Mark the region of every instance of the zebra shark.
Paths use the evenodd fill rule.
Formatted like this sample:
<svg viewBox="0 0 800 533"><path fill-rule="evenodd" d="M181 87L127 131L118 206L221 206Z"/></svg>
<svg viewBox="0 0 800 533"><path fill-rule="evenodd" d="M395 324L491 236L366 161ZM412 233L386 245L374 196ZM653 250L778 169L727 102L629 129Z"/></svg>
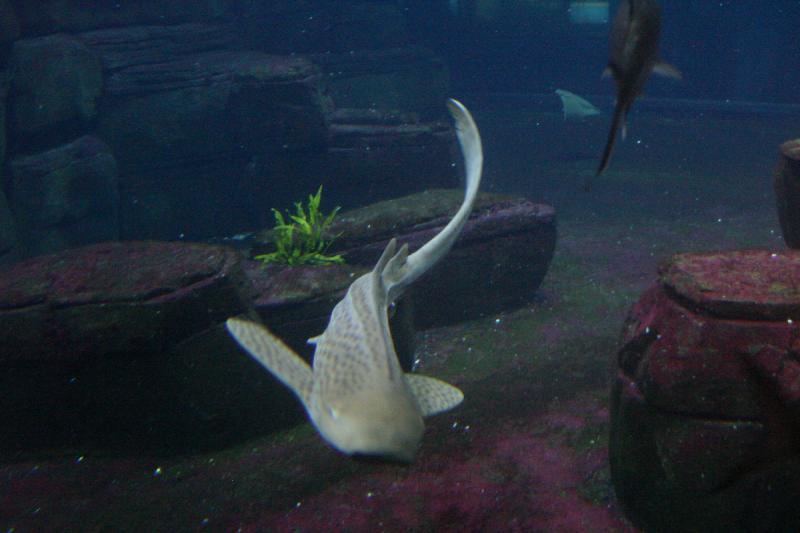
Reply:
<svg viewBox="0 0 800 533"><path fill-rule="evenodd" d="M462 402L463 394L459 389L435 378L403 372L397 358L388 323L388 307L417 279L442 259L452 247L469 217L479 188L483 163L481 139L473 118L465 106L451 98L446 104L453 119L466 170L465 197L459 209L443 230L411 255L406 244L398 248L395 238L389 242L373 270L353 281L343 299L333 309L328 325L322 334L309 340L315 347L312 367L262 325L236 317L225 321L229 333L251 356L294 392L303 405L310 420L321 436L334 448L348 455L374 457L410 463L415 456L424 432L424 417L454 408Z"/></svg>

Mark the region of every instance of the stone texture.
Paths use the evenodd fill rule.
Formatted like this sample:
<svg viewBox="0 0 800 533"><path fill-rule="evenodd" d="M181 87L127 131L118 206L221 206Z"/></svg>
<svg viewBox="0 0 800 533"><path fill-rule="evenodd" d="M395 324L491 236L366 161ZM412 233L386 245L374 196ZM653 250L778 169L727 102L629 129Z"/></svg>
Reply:
<svg viewBox="0 0 800 533"><path fill-rule="evenodd" d="M28 255L51 252L72 246L118 238L119 197L117 167L116 162L107 145L95 137L84 136L66 145L32 156L17 157L10 162L10 173L8 177L9 202L14 213L19 233Z"/></svg>
<svg viewBox="0 0 800 533"><path fill-rule="evenodd" d="M776 196L778 216L784 240L787 246L794 249L800 248L800 138L784 142L781 146L781 159L774 175L774 188Z"/></svg>
<svg viewBox="0 0 800 533"><path fill-rule="evenodd" d="M229 367L251 362L239 355L220 328L215 338L210 330L230 316L249 312L249 285L235 251L221 247L178 243L130 242L105 243L23 261L0 275L0 364L4 394L0 404L2 427L1 448L31 447L100 441L110 444L135 447L145 442L166 446L194 438L212 429L214 418L191 408L193 398L179 393L187 387L179 370L192 367L185 359L170 360L169 349L180 353L180 343L202 333L208 347L230 346L218 354L220 372L241 375L242 369ZM203 344L192 344L198 358L211 357L198 351ZM240 381L225 382L223 386L239 386ZM213 373L202 376L207 382L214 379ZM257 373L254 363L247 373ZM240 384L246 388L251 381L243 380Z"/></svg>
<svg viewBox="0 0 800 533"><path fill-rule="evenodd" d="M97 129L110 144L120 164L123 222L122 234L128 238L178 238L180 234L196 239L239 232L252 224L251 214L258 209L263 210L264 197L253 194L254 186L246 181L245 167L255 154L263 154L270 159L276 153L289 160L303 159L307 153L323 153L327 135L326 115L329 103L322 90L320 73L314 65L300 58L272 56L255 52L205 52L179 56L161 63L141 63L141 57L114 60L132 65L111 71L107 86L108 97L104 100ZM287 184L294 186L295 173L289 173L268 184L266 195ZM264 175L248 175L256 183L266 182ZM148 41L147 49L158 47Z"/></svg>
<svg viewBox="0 0 800 533"><path fill-rule="evenodd" d="M549 206L533 203L521 198L481 194L474 210L454 248L441 263L414 284L408 293L416 327L422 329L459 322L515 308L530 302L543 279L552 258L556 238L554 210ZM396 236L400 243L408 243L412 253L441 230L455 212L463 199L463 192L455 190L432 190L339 214L330 233L340 235L331 248L331 253L342 253L349 265L372 268L389 240ZM269 249L269 232L260 237L263 243L255 246L256 254Z"/></svg>
<svg viewBox="0 0 800 533"><path fill-rule="evenodd" d="M98 123L98 129L113 148L125 173L164 166L241 154L279 151L323 143L325 137L324 100L319 83L319 71L304 59L272 56L253 52L212 52L183 57L160 63L135 65L112 72L107 83L108 98Z"/></svg>
<svg viewBox="0 0 800 533"><path fill-rule="evenodd" d="M795 531L800 527L795 498L800 490L800 363L797 359L799 327L794 321L800 308L800 252L735 251L723 253L679 254L660 267L660 281L648 290L632 308L623 331L616 380L612 393L611 466L617 495L636 525L648 531Z"/></svg>
<svg viewBox="0 0 800 533"><path fill-rule="evenodd" d="M228 0L177 0L166 3L156 0L145 0L134 2L109 2L102 0L41 0L34 2L27 0L10 0L11 5L15 8L25 35L39 35L60 32L77 32L103 28L149 24L172 24L186 22L198 22L218 19L227 15L232 2Z"/></svg>
<svg viewBox="0 0 800 533"><path fill-rule="evenodd" d="M349 50L338 53L327 53L310 54L309 58L323 70L330 93L338 107L365 107L418 112L424 119L438 118L444 114L444 104L449 95L449 73L442 59L428 49L412 46L372 50Z"/></svg>
<svg viewBox="0 0 800 533"><path fill-rule="evenodd" d="M295 200L298 189L314 190L322 183L326 184L325 195L326 201L346 207L362 206L429 188L458 186L459 180L458 153L452 128L446 122L420 122L418 115L410 112L347 108L334 110L330 116L328 147L324 150L305 154L299 158L295 153L269 154L253 158L248 166L245 181L253 198L259 198L263 225L271 223L272 217L263 205L289 205ZM251 219L258 220L258 213L254 213Z"/></svg>
<svg viewBox="0 0 800 533"><path fill-rule="evenodd" d="M188 24L147 26L131 26L80 33L76 37L100 57L106 71L115 71L132 66L161 63L204 52L231 49L235 36L235 29L231 24L223 23L186 23Z"/></svg>
<svg viewBox="0 0 800 533"><path fill-rule="evenodd" d="M14 43L11 61L12 79L9 114L9 131L16 147L29 152L33 147L52 146L85 131L87 124L96 117L98 100L103 88L102 65L97 56L78 40L66 35L53 35L45 37L21 40Z"/></svg>

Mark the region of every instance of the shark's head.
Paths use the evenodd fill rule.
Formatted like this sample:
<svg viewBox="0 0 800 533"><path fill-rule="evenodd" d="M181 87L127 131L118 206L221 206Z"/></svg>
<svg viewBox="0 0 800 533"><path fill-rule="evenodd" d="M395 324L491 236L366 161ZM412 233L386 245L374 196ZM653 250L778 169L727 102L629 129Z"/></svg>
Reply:
<svg viewBox="0 0 800 533"><path fill-rule="evenodd" d="M314 422L322 435L339 450L350 455L406 462L411 462L415 456L424 431L424 423L420 409L406 387L393 387L387 390L365 389L344 399L340 399L317 406L313 415Z"/></svg>

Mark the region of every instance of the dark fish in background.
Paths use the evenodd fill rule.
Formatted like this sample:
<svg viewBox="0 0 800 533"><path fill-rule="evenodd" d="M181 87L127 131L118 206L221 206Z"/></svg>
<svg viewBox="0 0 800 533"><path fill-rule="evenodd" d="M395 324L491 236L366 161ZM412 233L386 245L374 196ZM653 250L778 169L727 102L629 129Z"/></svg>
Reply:
<svg viewBox="0 0 800 533"><path fill-rule="evenodd" d="M600 175L608 166L617 135L617 131L621 126L623 140L626 133L626 116L635 99L639 96L650 73L654 72L667 76L680 79L682 74L674 67L659 60L658 51L661 27L661 8L655 0L622 0L617 11L611 30L610 41L610 60L603 74L613 76L617 86L617 98L611 127L601 161L596 174ZM590 188L590 181L586 182L586 188Z"/></svg>

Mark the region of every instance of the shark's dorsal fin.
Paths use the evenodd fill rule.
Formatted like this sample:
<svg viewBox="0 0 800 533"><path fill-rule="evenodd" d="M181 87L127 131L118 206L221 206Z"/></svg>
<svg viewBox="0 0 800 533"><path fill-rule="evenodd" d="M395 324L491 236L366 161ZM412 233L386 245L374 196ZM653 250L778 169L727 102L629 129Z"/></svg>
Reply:
<svg viewBox="0 0 800 533"><path fill-rule="evenodd" d="M431 377L415 374L410 374L405 374L406 381L416 399L419 406L422 412L423 416L427 416L443 412L451 409L462 403L464 396L460 389L445 382Z"/></svg>
<svg viewBox="0 0 800 533"><path fill-rule="evenodd" d="M389 302L393 301L412 283L439 261L450 249L463 228L471 212L479 187L483 163L483 155L481 141L475 122L467 109L458 101L451 99L446 103L455 123L456 132L464 159L466 170L466 188L464 200L460 208L447 225L433 238L404 261L393 257L382 276ZM397 255L404 254L402 249Z"/></svg>
<svg viewBox="0 0 800 533"><path fill-rule="evenodd" d="M313 380L313 374L309 365L263 326L253 322L236 318L229 318L226 322L226 327L229 332L244 349L258 362L273 374L293 391L308 409Z"/></svg>

